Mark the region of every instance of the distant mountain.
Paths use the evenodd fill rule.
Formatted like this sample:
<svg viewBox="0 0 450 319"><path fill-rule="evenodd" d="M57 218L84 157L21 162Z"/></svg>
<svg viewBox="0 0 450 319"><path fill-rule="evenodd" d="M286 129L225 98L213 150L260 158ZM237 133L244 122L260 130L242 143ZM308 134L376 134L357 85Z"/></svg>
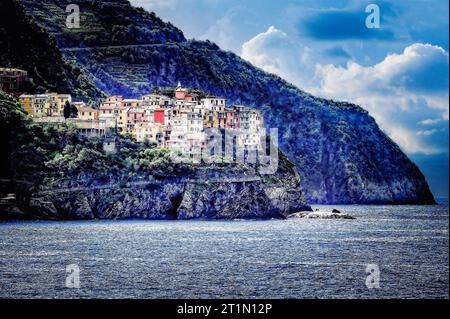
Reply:
<svg viewBox="0 0 450 319"><path fill-rule="evenodd" d="M28 13L55 38L63 55L107 93L134 96L151 91L155 86L173 86L180 80L184 86L198 88L208 92L228 98L231 103L244 104L258 108L264 113L267 127L279 128L281 148L297 166L302 177L301 183L311 203L340 203L433 204L434 200L424 176L393 141L381 131L373 118L364 110L356 105L317 98L300 90L277 76L264 72L232 53L223 51L213 43L185 39L180 30L144 10L132 7L127 0L78 0L81 11L81 29L73 31L65 28L65 8L71 1L53 0L41 1L21 0Z"/></svg>

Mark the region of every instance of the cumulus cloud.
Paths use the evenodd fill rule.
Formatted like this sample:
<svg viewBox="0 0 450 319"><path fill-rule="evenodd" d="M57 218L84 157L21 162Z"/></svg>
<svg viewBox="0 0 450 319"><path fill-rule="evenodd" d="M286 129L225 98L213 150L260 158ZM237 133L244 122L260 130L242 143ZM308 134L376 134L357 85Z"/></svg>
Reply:
<svg viewBox="0 0 450 319"><path fill-rule="evenodd" d="M364 66L352 61L343 66L322 63L327 55L345 55L346 51L339 47L332 47L322 52L318 52L294 42L285 32L271 26L267 31L257 35L243 44L241 56L255 65L269 72L277 74L303 89L319 96L352 102L360 105L369 111L385 132L409 154L435 154L448 151L448 129L449 107L448 99L449 55L443 48L434 45L417 43L406 47L401 54L389 54L378 64ZM422 129L424 125L428 126L427 130Z"/></svg>
<svg viewBox="0 0 450 319"><path fill-rule="evenodd" d="M314 53L309 47L301 46L290 39L286 33L271 25L267 31L257 35L242 45L242 50L241 57L268 72L276 74L295 84L300 84L305 82L308 76L314 72Z"/></svg>
<svg viewBox="0 0 450 319"><path fill-rule="evenodd" d="M333 65L316 65L316 71L315 78L320 82L319 86L310 88L313 93L332 98L351 101L359 104L365 108L373 115L384 130L408 153L421 153L430 154L448 151L448 129L444 120L448 119L449 106L448 99L449 54L440 47L427 44L416 43L405 48L401 54L390 54L381 62L375 65L366 67L350 61L346 67L337 67ZM435 128L423 131L419 130L418 123L423 125L436 126ZM433 139L427 138L433 135ZM440 136L436 137L439 132Z"/></svg>

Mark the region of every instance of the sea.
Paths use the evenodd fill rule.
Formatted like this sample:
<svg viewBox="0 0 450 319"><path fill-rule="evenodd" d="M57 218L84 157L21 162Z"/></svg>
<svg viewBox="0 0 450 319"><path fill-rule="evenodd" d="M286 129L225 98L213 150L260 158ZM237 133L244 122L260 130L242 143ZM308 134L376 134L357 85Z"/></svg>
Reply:
<svg viewBox="0 0 450 319"><path fill-rule="evenodd" d="M449 298L449 205L444 203L436 206L314 206L314 209L329 211L334 208L354 216L354 220L297 219L254 221L19 221L0 222L0 298L59 298L76 299L105 298L109 299L124 298L166 299L195 298L238 298L302 299L331 298L336 299Z"/></svg>

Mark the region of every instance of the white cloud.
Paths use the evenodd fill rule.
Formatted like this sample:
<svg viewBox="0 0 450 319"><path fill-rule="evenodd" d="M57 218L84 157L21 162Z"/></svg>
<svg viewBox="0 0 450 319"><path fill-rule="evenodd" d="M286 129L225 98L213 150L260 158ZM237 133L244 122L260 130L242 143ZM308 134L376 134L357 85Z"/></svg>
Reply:
<svg viewBox="0 0 450 319"><path fill-rule="evenodd" d="M402 54L392 54L376 65L365 67L353 62L349 62L346 67L337 67L333 65L317 65L315 77L320 80L320 85L310 89L313 93L336 99L349 100L361 105L372 114L383 129L408 153L421 153L430 154L448 151L448 139L445 143L445 131L439 139L426 139L439 131L437 129L419 130L417 123L424 125L437 125L444 119L448 119L448 68L449 54L440 47L417 43L405 48ZM439 120L429 120L430 115L434 118Z"/></svg>
<svg viewBox="0 0 450 319"><path fill-rule="evenodd" d="M421 136L429 136L434 134L439 131L436 129L432 129L430 130L422 130L417 132L416 135Z"/></svg>
<svg viewBox="0 0 450 319"><path fill-rule="evenodd" d="M405 128L400 126L391 126L389 132L390 137L397 143L407 152L411 154L420 153L429 155L439 153L443 151L433 146L430 146L418 139L411 130Z"/></svg>
<svg viewBox="0 0 450 319"><path fill-rule="evenodd" d="M377 121L381 128L409 154L421 153L430 154L448 152L448 130L446 121L449 117L448 69L449 53L437 46L417 43L406 47L401 54L391 54L378 64L366 66L350 61L344 66L323 63L324 59L319 53L295 43L286 33L272 26L267 31L257 35L242 45L242 57L266 71L277 74L307 91L319 96L352 102L365 108ZM427 130L420 130L421 125L432 126Z"/></svg>
<svg viewBox="0 0 450 319"><path fill-rule="evenodd" d="M299 85L305 82L308 76L314 72L314 60L313 62L314 53L310 48L299 45L291 40L286 33L271 25L267 31L257 35L242 45L242 50L241 57L264 70L268 72L276 74L295 84Z"/></svg>
<svg viewBox="0 0 450 319"><path fill-rule="evenodd" d="M426 119L419 122L422 125L428 126L430 125L434 125L439 123L443 120L439 118L436 119Z"/></svg>
<svg viewBox="0 0 450 319"><path fill-rule="evenodd" d="M157 11L161 9L174 9L177 7L179 0L129 0L132 6L141 7L145 8L150 11Z"/></svg>

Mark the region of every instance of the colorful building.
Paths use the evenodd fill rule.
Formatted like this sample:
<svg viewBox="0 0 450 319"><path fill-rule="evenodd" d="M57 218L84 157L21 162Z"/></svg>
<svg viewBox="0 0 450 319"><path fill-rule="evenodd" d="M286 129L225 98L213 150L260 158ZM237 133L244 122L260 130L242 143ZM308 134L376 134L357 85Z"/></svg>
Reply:
<svg viewBox="0 0 450 319"><path fill-rule="evenodd" d="M148 106L154 109L157 108L168 108L170 105L171 101L168 97L161 95L148 94L141 97L142 103L140 104L144 107Z"/></svg>
<svg viewBox="0 0 450 319"><path fill-rule="evenodd" d="M141 106L142 101L137 99L125 99L121 102L121 106L123 107L127 107L136 108Z"/></svg>
<svg viewBox="0 0 450 319"><path fill-rule="evenodd" d="M164 147L164 130L163 125L156 123L143 122L136 124L134 129L136 140L140 142L148 141L153 142L159 147Z"/></svg>
<svg viewBox="0 0 450 319"><path fill-rule="evenodd" d="M154 116L153 121L154 123L158 123L162 125L164 125L166 124L165 120L166 114L165 116L166 110L164 109L158 109L154 111Z"/></svg>
<svg viewBox="0 0 450 319"><path fill-rule="evenodd" d="M67 102L72 103L71 95L67 94L49 93L44 94L30 95L23 95L19 96L19 101L22 107L30 116L35 117L60 117L64 115L64 107Z"/></svg>
<svg viewBox="0 0 450 319"><path fill-rule="evenodd" d="M63 114L65 102L76 104L78 110L78 119L69 119L79 127L80 134L90 137L96 136L105 138L109 136L110 132L131 133L139 141L152 141L159 147L164 147L175 150L193 160L198 160L201 155L205 156L204 152L209 140L205 130L209 128L216 129L222 133L227 130L236 129L233 133L233 146L238 146L246 152L259 149L264 131L264 120L261 112L249 107L236 105L228 107L226 99L212 96L199 100L197 95L191 94L179 84L174 93L175 99L162 95L150 94L143 96L139 99L125 99L121 96L110 96L103 101L98 109L88 107L82 102L72 103L70 95L52 93L37 95L22 95L19 99L24 110L41 122L51 122Z"/></svg>
<svg viewBox="0 0 450 319"><path fill-rule="evenodd" d="M117 127L119 131L119 132L126 133L124 132L129 132L128 124L129 120L128 119L128 115L130 108L124 107L119 107L117 110L118 114L117 115Z"/></svg>
<svg viewBox="0 0 450 319"><path fill-rule="evenodd" d="M182 88L181 83L179 82L175 90L175 99L178 100L185 100L187 93L188 95L188 90L186 88Z"/></svg>
<svg viewBox="0 0 450 319"><path fill-rule="evenodd" d="M102 107L107 108L113 108L120 107L123 100L123 97L118 95L113 95L115 96L110 96L108 97L101 103L100 108Z"/></svg>
<svg viewBox="0 0 450 319"><path fill-rule="evenodd" d="M19 96L19 103L20 103L23 110L25 110L25 112L31 116L33 115L34 95L24 95L26 94Z"/></svg>
<svg viewBox="0 0 450 319"><path fill-rule="evenodd" d="M98 109L88 108L79 108L78 111L78 118L84 120L90 120L95 121L99 119L100 112Z"/></svg>

